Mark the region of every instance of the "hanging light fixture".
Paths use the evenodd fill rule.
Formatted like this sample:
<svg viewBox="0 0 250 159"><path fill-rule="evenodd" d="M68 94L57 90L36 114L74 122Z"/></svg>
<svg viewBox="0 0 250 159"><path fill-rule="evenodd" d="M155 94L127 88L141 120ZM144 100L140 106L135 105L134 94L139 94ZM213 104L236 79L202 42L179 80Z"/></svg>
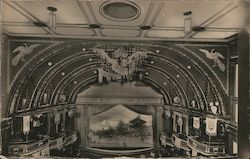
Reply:
<svg viewBox="0 0 250 159"><path fill-rule="evenodd" d="M189 33L191 30L192 24L191 23L191 19L192 11L186 11L188 12L184 12L183 15L185 16L184 21L184 31L185 33Z"/></svg>
<svg viewBox="0 0 250 159"><path fill-rule="evenodd" d="M49 26L52 31L55 31L56 29L56 16L55 12L57 11L57 8L49 6L49 7L46 8L50 11L49 16Z"/></svg>

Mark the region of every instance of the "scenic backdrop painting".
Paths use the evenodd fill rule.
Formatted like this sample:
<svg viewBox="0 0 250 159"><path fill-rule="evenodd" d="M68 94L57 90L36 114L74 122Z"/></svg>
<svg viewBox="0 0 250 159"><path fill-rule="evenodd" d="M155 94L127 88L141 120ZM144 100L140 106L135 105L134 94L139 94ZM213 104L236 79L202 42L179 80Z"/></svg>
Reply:
<svg viewBox="0 0 250 159"><path fill-rule="evenodd" d="M113 149L117 149L121 148L130 149L153 147L153 140L152 119L152 115L142 115L130 110L122 105L119 105L97 115L91 116L89 120L89 133L88 138L90 147L100 148Z"/></svg>

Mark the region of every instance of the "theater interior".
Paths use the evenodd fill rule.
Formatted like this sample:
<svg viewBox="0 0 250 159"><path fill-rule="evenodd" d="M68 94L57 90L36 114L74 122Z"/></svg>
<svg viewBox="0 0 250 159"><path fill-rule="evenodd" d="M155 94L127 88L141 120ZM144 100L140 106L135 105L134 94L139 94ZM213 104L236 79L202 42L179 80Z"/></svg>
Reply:
<svg viewBox="0 0 250 159"><path fill-rule="evenodd" d="M1 28L1 109L0 154L8 157L41 158L45 157L94 158L112 157L155 158L162 157L181 158L195 157L214 158L249 158L249 80L249 38L247 26L249 5L249 1L243 0L185 0L181 1L173 0L116 0L112 1L106 0L91 1L85 0L47 0L37 1L1 0L2 11Z"/></svg>

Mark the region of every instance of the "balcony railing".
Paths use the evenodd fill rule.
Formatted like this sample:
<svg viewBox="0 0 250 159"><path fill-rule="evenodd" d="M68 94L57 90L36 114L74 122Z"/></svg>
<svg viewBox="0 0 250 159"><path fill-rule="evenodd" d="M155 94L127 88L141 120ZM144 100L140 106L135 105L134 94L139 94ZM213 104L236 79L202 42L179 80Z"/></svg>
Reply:
<svg viewBox="0 0 250 159"><path fill-rule="evenodd" d="M172 134L172 141L175 147L189 151L190 151L190 149L187 143L187 139L184 135L180 134Z"/></svg>
<svg viewBox="0 0 250 159"><path fill-rule="evenodd" d="M77 137L75 130L74 132L72 132L68 134L67 134L64 145L66 146L74 143L75 141L76 143Z"/></svg>
<svg viewBox="0 0 250 159"><path fill-rule="evenodd" d="M206 142L198 141L195 137L189 136L188 139L188 145L190 148L194 148L195 149L200 153L206 155L224 155L225 153L225 144L221 142Z"/></svg>
<svg viewBox="0 0 250 159"><path fill-rule="evenodd" d="M162 146L166 147L167 145L173 147L174 146L172 142L172 137L167 135L166 133L162 132L160 135L160 142Z"/></svg>
<svg viewBox="0 0 250 159"><path fill-rule="evenodd" d="M52 149L56 149L54 148L60 149L64 146L64 142L66 137L66 134L64 133L63 133L59 134L59 135L54 137L50 137L49 142L49 148Z"/></svg>
<svg viewBox="0 0 250 159"><path fill-rule="evenodd" d="M72 131L72 132L60 134L59 136L55 137L51 137L50 140L50 149L56 149L54 148L60 149L65 146L69 145L73 143L77 140L77 136L75 131Z"/></svg>
<svg viewBox="0 0 250 159"><path fill-rule="evenodd" d="M35 153L40 151L46 148L53 149L58 148L56 149L60 149L75 142L77 140L77 136L75 131L68 133L63 133L55 137L41 136L38 137L40 138L36 140L22 141L24 140L10 142L9 149L9 154L12 156L30 156Z"/></svg>
<svg viewBox="0 0 250 159"><path fill-rule="evenodd" d="M32 155L32 154L42 150L43 149L49 146L49 137L47 136L40 136L38 140L24 141L16 141L10 142L9 149L9 154L12 155L23 156L27 156Z"/></svg>

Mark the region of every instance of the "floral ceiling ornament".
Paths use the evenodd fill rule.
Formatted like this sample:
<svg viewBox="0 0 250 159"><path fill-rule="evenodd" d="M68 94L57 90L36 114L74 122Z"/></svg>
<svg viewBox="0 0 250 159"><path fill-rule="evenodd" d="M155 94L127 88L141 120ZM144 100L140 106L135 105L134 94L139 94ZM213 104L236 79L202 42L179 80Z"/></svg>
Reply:
<svg viewBox="0 0 250 159"><path fill-rule="evenodd" d="M102 66L101 71L99 68L98 70L101 75L102 77L102 75L107 78L109 75L110 77L110 79L115 77L116 79L119 77L121 79L127 78L131 76L134 72L138 71L139 63L146 58L147 58L147 53L142 51L134 51L132 52L134 53L130 54L122 47L119 48L113 52L108 54L104 49L96 48L92 48L91 50L96 53L100 57L102 64Z"/></svg>
<svg viewBox="0 0 250 159"><path fill-rule="evenodd" d="M11 52L14 54L18 54L12 59L12 65L15 66L20 62L20 60L24 62L25 62L24 56L31 53L36 47L40 46L40 44L33 44L28 47L27 43L23 43L23 46L19 46Z"/></svg>
<svg viewBox="0 0 250 159"><path fill-rule="evenodd" d="M225 64L219 59L225 59L225 58L221 53L213 51L215 50L213 48L209 53L209 51L204 49L200 49L198 50L204 53L205 53L206 57L211 60L213 60L214 63L213 66L214 67L218 66L221 71L224 72L226 68L225 69Z"/></svg>

